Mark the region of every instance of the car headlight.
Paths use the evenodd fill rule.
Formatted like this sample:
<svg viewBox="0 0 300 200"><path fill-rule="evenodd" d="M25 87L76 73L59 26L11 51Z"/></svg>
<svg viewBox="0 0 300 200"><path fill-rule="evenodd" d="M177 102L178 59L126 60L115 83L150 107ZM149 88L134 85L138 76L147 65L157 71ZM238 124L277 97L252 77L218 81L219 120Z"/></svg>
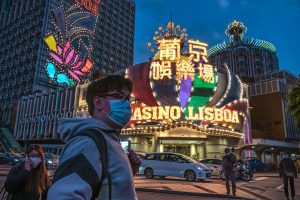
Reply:
<svg viewBox="0 0 300 200"><path fill-rule="evenodd" d="M203 171L203 168L196 166L195 166L199 171Z"/></svg>

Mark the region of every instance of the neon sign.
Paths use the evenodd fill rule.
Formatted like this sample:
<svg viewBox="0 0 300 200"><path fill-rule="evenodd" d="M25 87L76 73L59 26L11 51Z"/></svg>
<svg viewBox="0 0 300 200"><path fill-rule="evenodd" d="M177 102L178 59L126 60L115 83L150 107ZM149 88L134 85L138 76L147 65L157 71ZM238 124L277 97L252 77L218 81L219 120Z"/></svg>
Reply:
<svg viewBox="0 0 300 200"><path fill-rule="evenodd" d="M241 122L239 121L238 112L233 110L234 111L227 109L222 109L207 107L200 107L196 109L197 108L191 107L186 107L189 111L189 115L187 116L187 120L206 120L218 122L237 123ZM177 120L181 118L181 108L178 106L159 106L149 107L145 106L147 107L138 107L133 110L133 113L132 120L166 120L170 119L173 120Z"/></svg>
<svg viewBox="0 0 300 200"><path fill-rule="evenodd" d="M221 72L217 72L217 69L208 61L207 54L207 44L198 40L188 39L185 27L182 29L179 25L175 26L171 21L166 28L159 27L159 31L155 31L154 43L147 43L151 47L151 51L155 53L151 62L131 67L127 69L127 77L131 79L134 83L133 95L136 100L132 104L133 115L129 124L132 125L147 122L171 123L172 122L189 121L189 123L194 123L201 127L221 126L231 129L240 128L239 124L244 122L248 106L248 100L242 98L243 90L242 85L238 77L232 74L227 67ZM155 45L157 52L153 49Z"/></svg>
<svg viewBox="0 0 300 200"><path fill-rule="evenodd" d="M44 40L48 48L49 57L45 66L45 69L51 82L54 82L63 85L73 86L86 78L93 66L92 60L90 59L93 45L90 42L94 35L95 29L91 30L91 26L95 27L98 17L88 12L84 12L80 6L76 4L67 10L65 10L63 6L56 8L50 12L50 20L53 25L53 31L49 33L45 36ZM86 6L92 6L92 3L85 3L86 1L81 1L79 2ZM93 1L93 3L99 3L99 1Z"/></svg>

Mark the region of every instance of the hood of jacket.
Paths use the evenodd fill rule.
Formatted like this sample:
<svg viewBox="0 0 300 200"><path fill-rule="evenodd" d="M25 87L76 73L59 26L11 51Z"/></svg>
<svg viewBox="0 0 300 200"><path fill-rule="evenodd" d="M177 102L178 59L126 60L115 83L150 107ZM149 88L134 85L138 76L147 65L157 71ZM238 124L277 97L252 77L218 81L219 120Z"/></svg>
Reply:
<svg viewBox="0 0 300 200"><path fill-rule="evenodd" d="M66 143L68 140L77 134L79 134L82 130L89 129L95 129L99 128L104 129L111 129L110 127L103 122L95 118L84 118L86 119L78 118L62 118L58 120L58 133L60 137L61 140Z"/></svg>

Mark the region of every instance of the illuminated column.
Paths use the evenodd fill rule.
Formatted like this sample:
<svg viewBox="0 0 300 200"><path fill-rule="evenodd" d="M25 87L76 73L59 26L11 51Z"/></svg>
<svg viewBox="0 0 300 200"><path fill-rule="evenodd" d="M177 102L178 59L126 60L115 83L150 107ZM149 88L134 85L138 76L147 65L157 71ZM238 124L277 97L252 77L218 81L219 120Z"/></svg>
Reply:
<svg viewBox="0 0 300 200"><path fill-rule="evenodd" d="M151 150L151 152L155 152L158 151L158 142L156 136L153 136L152 139L152 144L150 152Z"/></svg>
<svg viewBox="0 0 300 200"><path fill-rule="evenodd" d="M191 158L195 153L196 155L196 146L197 145L194 144L190 145L190 154Z"/></svg>
<svg viewBox="0 0 300 200"><path fill-rule="evenodd" d="M159 152L164 152L164 145L162 144L159 145L160 149L159 147Z"/></svg>

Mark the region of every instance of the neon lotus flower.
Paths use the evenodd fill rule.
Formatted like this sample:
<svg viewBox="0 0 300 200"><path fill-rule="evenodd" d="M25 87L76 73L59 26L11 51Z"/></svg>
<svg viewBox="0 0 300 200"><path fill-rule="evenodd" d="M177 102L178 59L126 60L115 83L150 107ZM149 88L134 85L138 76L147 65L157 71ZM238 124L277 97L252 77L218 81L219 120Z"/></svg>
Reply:
<svg viewBox="0 0 300 200"><path fill-rule="evenodd" d="M54 80L56 76L56 81L61 84L75 85L74 81L81 82L83 76L90 70L93 65L92 61L88 57L85 63L79 59L79 54L75 53L75 49L71 47L70 41L67 41L64 47L62 47L58 44L56 44L56 41L52 34L44 39L48 46L52 51L48 53L55 62L47 62L46 70L50 78Z"/></svg>

